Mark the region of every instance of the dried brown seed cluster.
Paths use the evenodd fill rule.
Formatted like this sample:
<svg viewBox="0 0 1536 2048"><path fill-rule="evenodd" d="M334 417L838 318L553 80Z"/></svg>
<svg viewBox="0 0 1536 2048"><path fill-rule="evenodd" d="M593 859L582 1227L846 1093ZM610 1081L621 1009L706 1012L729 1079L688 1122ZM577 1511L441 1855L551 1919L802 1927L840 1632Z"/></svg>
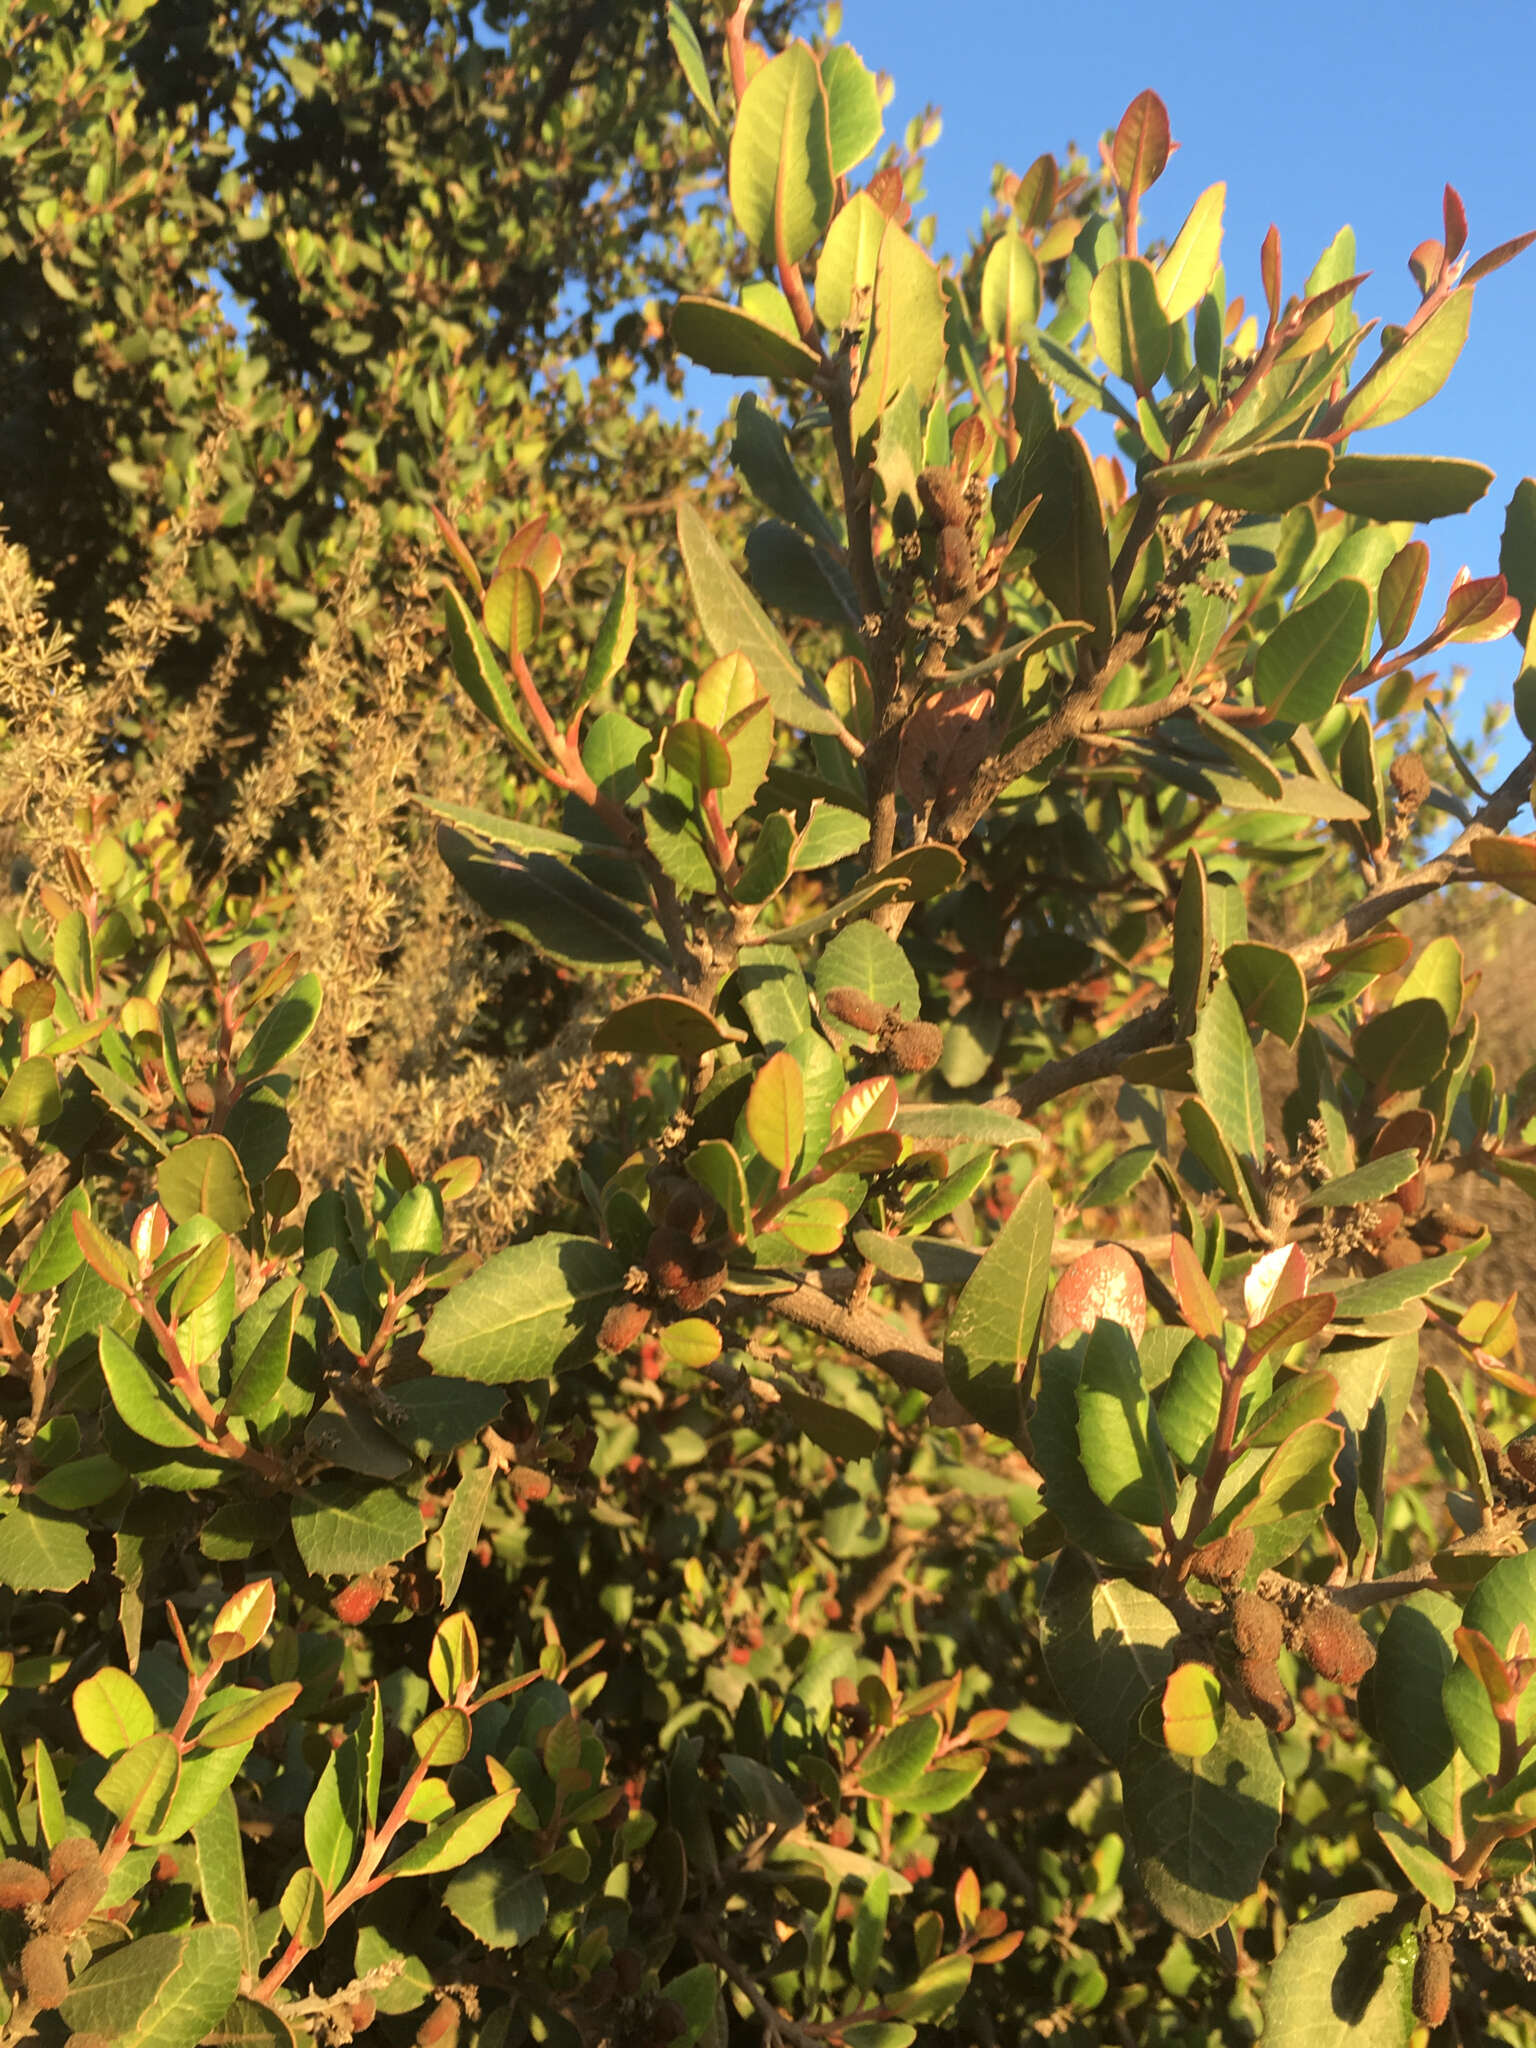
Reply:
<svg viewBox="0 0 1536 2048"><path fill-rule="evenodd" d="M606 1313L600 1328L598 1342L603 1350L612 1353L622 1353L643 1334L649 1324L651 1312L644 1304L632 1299L627 1299L612 1306Z"/></svg>
<svg viewBox="0 0 1536 2048"><path fill-rule="evenodd" d="M861 990L839 987L829 991L823 999L823 1006L836 1018L851 1028L870 1033L878 1033L885 1021L888 1013L885 1007Z"/></svg>
<svg viewBox="0 0 1536 2048"><path fill-rule="evenodd" d="M7 1857L0 1861L0 1909L15 1910L40 1903L49 1895L50 1883L48 1875L33 1865L15 1858Z"/></svg>
<svg viewBox="0 0 1536 2048"><path fill-rule="evenodd" d="M1448 2017L1451 2002L1453 1953L1451 1943L1443 1938L1438 1928L1432 1928L1420 1944L1413 1979L1413 2011L1419 2020L1431 2027L1439 2027Z"/></svg>
<svg viewBox="0 0 1536 2048"><path fill-rule="evenodd" d="M687 1313L694 1314L725 1288L728 1266L718 1250L707 1244L696 1243L691 1235L665 1222L653 1231L648 1248L646 1264L657 1289Z"/></svg>
<svg viewBox="0 0 1536 2048"><path fill-rule="evenodd" d="M1326 1599L1306 1609L1295 1632L1295 1647L1319 1675L1353 1689L1374 1665L1376 1653L1373 1642L1355 1618Z"/></svg>
<svg viewBox="0 0 1536 2048"><path fill-rule="evenodd" d="M20 1967L25 1996L39 2010L54 2010L62 2004L69 1991L66 1942L59 1936L54 1934L39 1934L28 1941L21 1952Z"/></svg>
<svg viewBox="0 0 1536 2048"><path fill-rule="evenodd" d="M876 1036L876 1052L899 1073L924 1073L937 1064L944 1050L943 1032L938 1025L921 1021L905 1022L897 1011L887 1008L863 991L844 987L831 990L823 999L823 1007L846 1026Z"/></svg>
<svg viewBox="0 0 1536 2048"><path fill-rule="evenodd" d="M1249 1528L1229 1534L1203 1546L1194 1552L1190 1561L1190 1570L1194 1576L1211 1584L1230 1585L1239 1581L1244 1575L1252 1558L1255 1545L1254 1532Z"/></svg>
<svg viewBox="0 0 1536 2048"><path fill-rule="evenodd" d="M1294 1704L1273 1658L1250 1656L1239 1658L1237 1674L1260 1721L1275 1734L1285 1733L1293 1726L1295 1718Z"/></svg>
<svg viewBox="0 0 1536 2048"><path fill-rule="evenodd" d="M1231 1613L1231 1629L1234 1644L1241 1656L1273 1663L1284 1645L1284 1616L1276 1604L1254 1592L1240 1592L1233 1599Z"/></svg>

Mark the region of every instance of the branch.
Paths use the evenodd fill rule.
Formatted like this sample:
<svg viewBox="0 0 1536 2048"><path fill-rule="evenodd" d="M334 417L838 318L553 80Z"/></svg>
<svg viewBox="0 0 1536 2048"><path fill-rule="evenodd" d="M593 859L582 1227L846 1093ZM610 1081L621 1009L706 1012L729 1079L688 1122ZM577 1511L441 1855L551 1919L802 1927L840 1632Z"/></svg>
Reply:
<svg viewBox="0 0 1536 2048"><path fill-rule="evenodd" d="M1046 1062L1009 1094L993 1099L989 1106L1006 1114L1031 1115L1036 1108L1079 1086L1117 1074L1126 1056L1161 1044L1174 1024L1174 1005L1165 999L1107 1036L1073 1054Z"/></svg>
<svg viewBox="0 0 1536 2048"><path fill-rule="evenodd" d="M680 1930L704 1960L722 1972L747 1999L764 2028L765 2040L771 2044L783 2044L783 2048L827 2048L822 2038L807 2031L773 2005L745 1969L725 1952L711 1934L695 1922L689 1921L681 1924Z"/></svg>
<svg viewBox="0 0 1536 2048"><path fill-rule="evenodd" d="M1532 779L1536 774L1536 749L1534 745L1446 850L1402 879L1381 885L1348 910L1329 931L1296 948L1293 956L1304 971L1318 965L1329 951L1364 935L1408 906L1451 882L1477 879L1465 869L1472 843L1477 839L1501 833L1530 799Z"/></svg>
<svg viewBox="0 0 1536 2048"><path fill-rule="evenodd" d="M790 1292L763 1298L764 1308L832 1340L871 1363L900 1385L932 1396L947 1391L941 1353L917 1336L898 1331L876 1311L845 1308L811 1283L802 1283Z"/></svg>

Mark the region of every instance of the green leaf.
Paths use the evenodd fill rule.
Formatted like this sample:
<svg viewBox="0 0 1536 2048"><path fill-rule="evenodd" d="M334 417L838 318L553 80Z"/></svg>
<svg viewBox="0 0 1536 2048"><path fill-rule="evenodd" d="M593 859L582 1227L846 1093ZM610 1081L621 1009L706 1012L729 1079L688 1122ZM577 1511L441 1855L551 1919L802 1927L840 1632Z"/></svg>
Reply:
<svg viewBox="0 0 1536 2048"><path fill-rule="evenodd" d="M1219 265L1226 183L1210 185L1197 199L1157 271L1157 288L1163 309L1169 321L1181 321L1196 308L1209 290Z"/></svg>
<svg viewBox="0 0 1536 2048"><path fill-rule="evenodd" d="M810 384L821 370L821 358L804 343L759 320L740 307L704 297L685 294L673 307L669 326L677 350L703 368L722 374Z"/></svg>
<svg viewBox="0 0 1536 2048"><path fill-rule="evenodd" d="M1399 1003L1367 1020L1356 1033L1351 1050L1355 1065L1381 1096L1419 1088L1432 1081L1444 1066L1449 1050L1450 1031L1442 1006L1432 998L1422 997Z"/></svg>
<svg viewBox="0 0 1536 2048"><path fill-rule="evenodd" d="M19 1061L0 1092L0 1128L16 1131L33 1130L52 1122L61 1113L62 1101L53 1058L37 1055Z"/></svg>
<svg viewBox="0 0 1536 2048"><path fill-rule="evenodd" d="M762 1157L785 1179L798 1160L805 1137L805 1094L800 1068L787 1049L772 1056L756 1074L744 1113L748 1132Z"/></svg>
<svg viewBox="0 0 1536 2048"><path fill-rule="evenodd" d="M299 1697L303 1687L296 1681L290 1681L266 1689L210 1718L197 1729L197 1742L205 1749L217 1749L249 1744L291 1706Z"/></svg>
<svg viewBox="0 0 1536 2048"><path fill-rule="evenodd" d="M430 1874L459 1868L487 1849L498 1837L520 1795L515 1789L492 1795L431 1830L385 1868L390 1877Z"/></svg>
<svg viewBox="0 0 1536 2048"><path fill-rule="evenodd" d="M480 1857L460 1871L444 1889L443 1903L462 1926L487 1948L502 1950L520 1947L533 1939L544 1925L548 1910L544 1879L509 1859L492 1854Z"/></svg>
<svg viewBox="0 0 1536 2048"><path fill-rule="evenodd" d="M1344 455L1336 458L1325 494L1329 502L1353 515L1386 522L1424 522L1465 513L1482 498L1493 480L1494 471L1474 461L1429 456L1379 455Z"/></svg>
<svg viewBox="0 0 1536 2048"><path fill-rule="evenodd" d="M1440 1913L1450 1914L1456 1902L1457 1880L1454 1872L1430 1847L1427 1841L1385 1814L1377 1813L1374 1824L1377 1835L1409 1881Z"/></svg>
<svg viewBox="0 0 1536 2048"><path fill-rule="evenodd" d="M1371 593L1363 582L1347 577L1333 583L1318 596L1288 613L1261 646L1254 669L1255 697L1276 716L1297 725L1315 724L1335 703L1342 685L1359 667L1365 655L1371 625Z"/></svg>
<svg viewBox="0 0 1536 2048"><path fill-rule="evenodd" d="M884 131L877 80L850 46L836 42L821 54L820 65L829 111L831 166L834 177L842 177L872 152Z"/></svg>
<svg viewBox="0 0 1536 2048"><path fill-rule="evenodd" d="M887 217L866 191L853 194L835 216L818 260L815 284L815 313L822 326L833 333L866 326L880 252L887 226Z"/></svg>
<svg viewBox="0 0 1536 2048"><path fill-rule="evenodd" d="M1223 1696L1217 1674L1206 1664L1191 1662L1176 1667L1163 1688L1161 1711L1164 1746L1174 1754L1192 1757L1203 1756L1216 1744L1223 1710Z"/></svg>
<svg viewBox="0 0 1536 2048"><path fill-rule="evenodd" d="M240 1831L239 1814L232 1791L225 1790L193 1831L198 1886L209 1922L234 1926L242 1935L244 1967L249 1970L254 1959L249 1938L250 1907L245 1874L243 1843Z"/></svg>
<svg viewBox="0 0 1536 2048"><path fill-rule="evenodd" d="M802 1391L786 1379L776 1382L782 1408L794 1426L820 1448L837 1458L856 1460L870 1456L883 1440L883 1432L869 1421L845 1408Z"/></svg>
<svg viewBox="0 0 1536 2048"><path fill-rule="evenodd" d="M553 1231L498 1252L448 1294L429 1317L422 1352L434 1370L449 1377L510 1383L541 1378L593 1357L598 1326L621 1290L627 1263L619 1253L590 1239Z"/></svg>
<svg viewBox="0 0 1536 2048"><path fill-rule="evenodd" d="M361 1825L361 1814L356 1752L350 1742L329 1754L304 1814L303 1831L305 1853L327 1899L334 1894L345 1879L356 1855Z"/></svg>
<svg viewBox="0 0 1536 2048"><path fill-rule="evenodd" d="M1225 1713L1215 1744L1201 1757L1178 1756L1138 1735L1121 1768L1126 1813L1145 1886L1156 1909L1184 1935L1202 1938L1223 1924L1256 1887L1279 1830L1283 1781L1270 1738L1257 1721Z"/></svg>
<svg viewBox="0 0 1536 2048"><path fill-rule="evenodd" d="M679 504L677 516L678 540L698 616L706 636L718 656L740 653L748 659L779 720L810 733L835 733L840 725L834 711L808 690L792 653L746 584L735 571L698 509L685 501Z"/></svg>
<svg viewBox="0 0 1536 2048"><path fill-rule="evenodd" d="M303 1045L315 1028L322 1008L322 989L318 975L307 973L299 977L293 985L263 1017L235 1063L237 1075L246 1082L273 1071Z"/></svg>
<svg viewBox="0 0 1536 2048"><path fill-rule="evenodd" d="M1168 363L1172 333L1159 296L1157 281L1149 263L1138 257L1116 256L1097 273L1088 298L1094 344L1109 371L1131 383L1138 393L1149 395Z"/></svg>
<svg viewBox="0 0 1536 2048"><path fill-rule="evenodd" d="M885 224L874 273L873 308L863 354L859 387L853 403L851 426L856 441L862 441L905 388L910 387L924 410L942 374L945 361L945 304L942 280L932 257L892 221Z"/></svg>
<svg viewBox="0 0 1536 2048"><path fill-rule="evenodd" d="M1173 942L1169 988L1176 1012L1177 1029L1181 1038L1191 1035L1210 983L1211 936L1206 872L1199 854L1192 849L1186 857L1173 918Z"/></svg>
<svg viewBox="0 0 1536 2048"><path fill-rule="evenodd" d="M742 395L735 407L731 462L758 501L768 510L817 541L840 547L842 543L837 527L815 498L796 464L783 427L750 392Z"/></svg>
<svg viewBox="0 0 1536 2048"><path fill-rule="evenodd" d="M390 1487L371 1484L365 1480L326 1480L311 1483L295 1495L292 1511L292 1533L306 1568L318 1576L358 1576L399 1560L423 1540L424 1528L416 1501Z"/></svg>
<svg viewBox="0 0 1536 2048"><path fill-rule="evenodd" d="M1377 1660L1369 1681L1378 1735L1395 1770L1431 1825L1448 1838L1453 1831L1459 1798L1471 1785L1471 1765L1460 1755L1443 1703L1444 1683L1457 1662L1451 1636L1463 1617L1457 1602L1440 1593L1419 1593L1393 1606L1377 1646Z"/></svg>
<svg viewBox="0 0 1536 2048"><path fill-rule="evenodd" d="M1306 1020L1307 998L1305 978L1292 956L1282 948L1244 941L1228 947L1222 959L1223 971L1248 1022L1259 1026L1293 1048L1297 1043Z"/></svg>
<svg viewBox="0 0 1536 2048"><path fill-rule="evenodd" d="M1498 1658L1507 1658L1516 1629L1523 1624L1529 1630L1536 1611L1536 1551L1502 1558L1476 1583L1461 1616L1462 1624L1486 1637ZM1459 1660L1448 1669L1442 1688L1444 1711L1458 1747L1477 1771L1489 1777L1500 1769L1501 1750L1499 1731L1488 1696L1476 1672ZM1519 1698L1515 1723L1516 1739L1523 1744L1536 1732L1536 1689L1527 1686Z"/></svg>
<svg viewBox="0 0 1536 2048"><path fill-rule="evenodd" d="M1054 1563L1041 1605L1041 1633L1047 1669L1057 1691L1082 1730L1106 1757L1118 1764L1136 1738L1138 1719L1147 1700L1162 1687L1174 1665L1173 1647L1180 1630L1175 1617L1157 1597L1126 1580L1110 1577L1079 1551L1066 1548Z"/></svg>
<svg viewBox="0 0 1536 2048"><path fill-rule="evenodd" d="M221 1135L202 1135L185 1140L158 1163L155 1176L158 1197L174 1223L180 1225L199 1215L209 1217L221 1230L234 1234L242 1230L252 1214L253 1207L247 1179L232 1145Z"/></svg>
<svg viewBox="0 0 1536 2048"><path fill-rule="evenodd" d="M696 1144L686 1162L685 1170L691 1179L713 1196L725 1218L727 1230L734 1239L750 1246L753 1239L751 1208L745 1173L740 1157L728 1141L713 1139Z"/></svg>
<svg viewBox="0 0 1536 2048"><path fill-rule="evenodd" d="M1253 512L1282 513L1315 497L1327 484L1333 461L1332 446L1321 441L1300 441L1163 464L1146 477L1147 488L1164 498L1187 498L1207 501L1225 508Z"/></svg>
<svg viewBox="0 0 1536 2048"><path fill-rule="evenodd" d="M1351 1892L1314 1909L1290 1928L1263 1996L1265 2048L1311 2048L1357 2038L1362 2048L1406 2048L1413 2030L1411 1965L1390 1952L1402 1926L1401 1902L1392 1891L1371 1889Z"/></svg>
<svg viewBox="0 0 1536 2048"><path fill-rule="evenodd" d="M1034 251L1024 237L1010 228L996 242L986 263L981 286L980 309L984 330L995 347L1018 349L1039 318L1042 296L1041 273Z"/></svg>
<svg viewBox="0 0 1536 2048"><path fill-rule="evenodd" d="M98 2033L116 2041L132 2041L135 2048L193 2048L223 2016L238 1992L243 1962L242 1933L233 1926L203 1924L181 1932L144 1935L104 1951L75 1982L61 2009L64 2020L75 2034Z"/></svg>
<svg viewBox="0 0 1536 2048"><path fill-rule="evenodd" d="M1444 1287L1478 1247L1470 1246L1421 1260L1417 1263L1338 1286L1335 1312L1340 1318L1363 1319L1385 1314Z"/></svg>
<svg viewBox="0 0 1536 2048"><path fill-rule="evenodd" d="M1361 380L1346 401L1339 424L1345 433L1392 424L1424 405L1441 390L1462 349L1468 331L1473 293L1468 287L1452 291L1426 321L1391 353L1383 355Z"/></svg>
<svg viewBox="0 0 1536 2048"><path fill-rule="evenodd" d="M154 1375L128 1344L109 1327L102 1326L98 1340L99 1359L109 1395L121 1419L134 1434L163 1448L180 1449L200 1445L203 1440L169 1387Z"/></svg>
<svg viewBox="0 0 1536 2048"><path fill-rule="evenodd" d="M459 1477L439 1532L440 1553L437 1569L443 1608L450 1609L456 1597L470 1553L479 1538L481 1528L494 1488L496 1472L477 1445L467 1445L459 1455Z"/></svg>
<svg viewBox="0 0 1536 2048"><path fill-rule="evenodd" d="M438 829L438 849L455 878L482 910L537 950L567 966L628 969L667 965L667 953L653 930L633 910L560 861L546 854L493 853L445 826Z"/></svg>
<svg viewBox="0 0 1536 2048"><path fill-rule="evenodd" d="M155 1732L155 1713L146 1695L131 1676L108 1665L77 1685L70 1704L83 1741L97 1754L110 1759Z"/></svg>
<svg viewBox="0 0 1536 2048"><path fill-rule="evenodd" d="M727 136L715 104L703 52L690 19L678 0L668 0L668 37L690 91L701 111L717 148L723 155L727 147Z"/></svg>
<svg viewBox="0 0 1536 2048"><path fill-rule="evenodd" d="M1101 1317L1089 1337L1078 1386L1078 1433L1081 1464L1095 1493L1108 1507L1138 1524L1156 1526L1173 1511L1178 1491L1176 1476L1142 1377L1133 1339L1120 1324Z"/></svg>
<svg viewBox="0 0 1536 2048"><path fill-rule="evenodd" d="M142 1737L116 1756L95 1788L95 1796L106 1809L138 1835L152 1835L160 1825L168 1809L182 1767L177 1744L169 1734L155 1733Z"/></svg>
<svg viewBox="0 0 1536 2048"><path fill-rule="evenodd" d="M806 43L798 40L758 71L746 88L736 117L729 153L729 194L738 228L764 261L798 264L824 232L832 213L834 192L828 100L814 54Z"/></svg>
<svg viewBox="0 0 1536 2048"><path fill-rule="evenodd" d="M667 729L663 744L663 755L668 764L698 792L724 789L731 780L731 758L725 743L712 728L696 719L685 719Z"/></svg>
<svg viewBox="0 0 1536 2048"><path fill-rule="evenodd" d="M920 1714L900 1723L877 1741L859 1771L859 1790L870 1798L891 1798L913 1792L935 1754L942 1729L936 1714Z"/></svg>
<svg viewBox="0 0 1536 2048"><path fill-rule="evenodd" d="M1418 1154L1411 1150L1403 1150L1373 1159L1354 1171L1323 1184L1309 1193L1301 1202L1298 1213L1317 1207L1348 1207L1382 1200L1396 1191L1418 1171Z"/></svg>
<svg viewBox="0 0 1536 2048"><path fill-rule="evenodd" d="M493 648L481 624L454 585L445 585L444 597L451 652L455 673L461 686L482 715L506 738L531 766L539 769L543 760L528 735Z"/></svg>
<svg viewBox="0 0 1536 2048"><path fill-rule="evenodd" d="M1517 485L1508 505L1501 540L1499 566L1509 592L1520 601L1521 611L1517 634L1522 648L1527 643L1536 606L1536 479L1526 477Z"/></svg>
<svg viewBox="0 0 1536 2048"><path fill-rule="evenodd" d="M945 1378L957 1398L983 1425L1007 1437L1017 1432L1020 1420L1021 1381L1036 1338L1049 1280L1054 1211L1049 1182L1038 1176L1032 1180L961 1293L944 1335Z"/></svg>
<svg viewBox="0 0 1536 2048"><path fill-rule="evenodd" d="M1265 1152L1264 1119L1260 1074L1242 1009L1229 979L1217 980L1202 1012L1193 1039L1193 1068L1196 1089L1232 1150L1262 1164Z"/></svg>
<svg viewBox="0 0 1536 2048"><path fill-rule="evenodd" d="M295 1283L285 1299L278 1305L235 1372L226 1407L230 1415L249 1416L260 1415L287 1381L294 1334L306 1297L303 1287Z"/></svg>
<svg viewBox="0 0 1536 2048"><path fill-rule="evenodd" d="M0 1513L0 1584L18 1592L68 1592L91 1576L95 1563L86 1531L76 1517L22 1498Z"/></svg>
<svg viewBox="0 0 1536 2048"><path fill-rule="evenodd" d="M1085 621L1091 626L1090 647L1099 654L1107 650L1115 634L1116 602L1112 585L1109 543L1091 457L1079 433L1064 428L1058 432L1056 444L1062 460L1064 518L1058 535L1046 546L1042 539L1031 570L1038 585L1064 621Z"/></svg>

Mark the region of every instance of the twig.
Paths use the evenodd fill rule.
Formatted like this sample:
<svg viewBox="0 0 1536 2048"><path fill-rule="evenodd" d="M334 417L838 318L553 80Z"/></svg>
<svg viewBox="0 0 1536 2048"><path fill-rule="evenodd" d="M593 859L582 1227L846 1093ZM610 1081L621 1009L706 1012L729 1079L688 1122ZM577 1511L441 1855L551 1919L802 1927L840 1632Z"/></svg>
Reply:
<svg viewBox="0 0 1536 2048"><path fill-rule="evenodd" d="M824 2041L807 2031L773 2005L745 1969L726 1953L708 1931L694 1922L684 1922L681 1930L704 1960L723 1972L748 2000L764 2028L765 2040L771 2044L783 2044L783 2048L825 2048Z"/></svg>

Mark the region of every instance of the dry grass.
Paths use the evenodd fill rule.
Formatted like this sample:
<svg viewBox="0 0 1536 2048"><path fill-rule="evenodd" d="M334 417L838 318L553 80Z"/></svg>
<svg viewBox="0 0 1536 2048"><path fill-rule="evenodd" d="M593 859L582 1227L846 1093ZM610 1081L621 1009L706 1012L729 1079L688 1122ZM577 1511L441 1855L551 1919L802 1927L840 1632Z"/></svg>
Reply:
<svg viewBox="0 0 1536 2048"><path fill-rule="evenodd" d="M235 787L218 843L185 847L218 897L232 876L253 889L258 912L277 912L279 943L322 978L326 1004L292 1098L292 1163L310 1189L366 1172L391 1143L421 1170L457 1153L478 1155L485 1170L478 1190L456 1214L482 1249L525 1224L548 1198L556 1173L578 1147L604 1094L588 1043L596 1015L575 1017L523 1060L493 1051L486 1011L504 1008L505 981L520 965L459 894L436 850L420 797L484 805L496 764L439 661L437 601L420 562L383 595L376 537L364 522L357 551L307 655L259 745L230 767ZM83 850L91 815L123 823L175 815L190 777L228 743L222 712L239 679L240 647L223 649L201 691L155 723L147 752L134 760L118 735L149 699L158 655L193 623L175 607L201 526L196 492L140 593L116 605L114 638L98 672L88 674L48 613L48 589L31 575L24 549L0 539L0 854L33 882L57 874L66 849Z"/></svg>

